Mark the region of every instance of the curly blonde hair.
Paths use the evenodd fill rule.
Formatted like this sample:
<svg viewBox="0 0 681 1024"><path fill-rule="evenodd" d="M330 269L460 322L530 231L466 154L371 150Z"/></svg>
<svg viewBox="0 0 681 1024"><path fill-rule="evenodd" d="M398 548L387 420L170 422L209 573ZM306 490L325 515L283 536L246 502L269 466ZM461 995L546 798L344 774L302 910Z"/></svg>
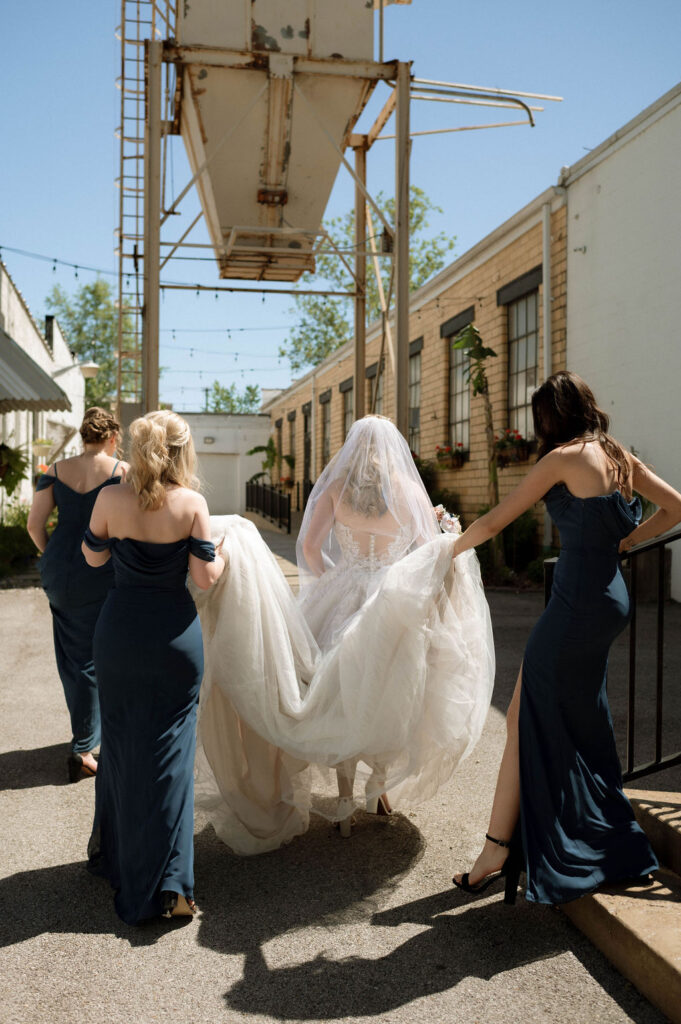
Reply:
<svg viewBox="0 0 681 1024"><path fill-rule="evenodd" d="M130 470L127 475L127 481L138 496L139 504L142 510L156 510L164 504L167 485L172 484L198 490L199 482L195 474L196 458L194 446L189 426L183 418L170 410L157 410L133 421L129 428L130 444Z"/></svg>
<svg viewBox="0 0 681 1024"><path fill-rule="evenodd" d="M120 424L112 414L103 408L94 406L86 409L79 431L84 444L102 444L115 435L120 434L121 430Z"/></svg>

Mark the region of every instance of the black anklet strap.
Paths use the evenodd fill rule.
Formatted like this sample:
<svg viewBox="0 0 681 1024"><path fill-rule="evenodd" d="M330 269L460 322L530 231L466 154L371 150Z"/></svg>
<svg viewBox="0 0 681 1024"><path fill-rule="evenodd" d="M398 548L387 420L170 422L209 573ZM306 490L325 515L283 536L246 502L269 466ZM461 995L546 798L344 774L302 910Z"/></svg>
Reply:
<svg viewBox="0 0 681 1024"><path fill-rule="evenodd" d="M512 842L497 839L493 837L486 833L485 837L486 839L503 848L510 848Z"/></svg>

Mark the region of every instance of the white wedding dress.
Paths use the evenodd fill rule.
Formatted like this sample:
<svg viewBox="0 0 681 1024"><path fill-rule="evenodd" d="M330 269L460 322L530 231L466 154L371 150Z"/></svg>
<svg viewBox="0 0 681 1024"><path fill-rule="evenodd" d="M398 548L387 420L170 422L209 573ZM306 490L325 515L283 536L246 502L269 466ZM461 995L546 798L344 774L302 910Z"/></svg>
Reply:
<svg viewBox="0 0 681 1024"><path fill-rule="evenodd" d="M199 712L196 788L197 805L207 811L219 837L236 853L244 855L272 850L308 829L310 809L336 820L386 789L398 810L433 795L477 742L486 718L494 679L494 653L490 619L474 551L452 558L455 535L432 532L432 540L414 536L414 526L384 516L334 518L329 535L336 554L332 565L306 583L297 602L275 560L253 524L238 516L211 517L213 540L224 538L225 572L213 590L195 595L204 633L205 669ZM356 772L354 797L340 805L329 784L336 779L327 769L340 766Z"/></svg>

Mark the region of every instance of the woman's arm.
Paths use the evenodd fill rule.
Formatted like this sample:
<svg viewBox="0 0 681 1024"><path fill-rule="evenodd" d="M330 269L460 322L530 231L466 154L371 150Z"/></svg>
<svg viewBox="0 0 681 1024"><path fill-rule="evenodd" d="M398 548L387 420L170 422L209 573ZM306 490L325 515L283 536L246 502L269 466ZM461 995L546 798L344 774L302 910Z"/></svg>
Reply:
<svg viewBox="0 0 681 1024"><path fill-rule="evenodd" d="M323 543L330 531L334 520L334 503L331 495L327 490L317 502L308 527L305 539L302 546L302 551L308 567L316 576L321 576L325 570L321 549Z"/></svg>
<svg viewBox="0 0 681 1024"><path fill-rule="evenodd" d="M90 531L98 538L102 540L109 540L108 519L108 509L110 502L110 497L107 493L111 488L103 488L97 496L89 524ZM83 542L81 546L82 552L87 563L92 567L99 567L105 564L111 557L110 550L94 551Z"/></svg>
<svg viewBox="0 0 681 1024"><path fill-rule="evenodd" d="M560 451L552 451L535 464L516 488L496 506L473 523L455 542L454 549L455 556L490 539L496 535L525 511L537 503L551 487L562 479L563 473Z"/></svg>
<svg viewBox="0 0 681 1024"><path fill-rule="evenodd" d="M220 553L222 545L220 544L216 549L216 556L214 562L207 562L190 553L189 558L189 571L192 581L201 589L208 590L221 576L225 568L225 561ZM210 541L210 519L206 500L200 495L196 495L197 503L191 532L191 536L199 540Z"/></svg>
<svg viewBox="0 0 681 1024"><path fill-rule="evenodd" d="M638 459L632 457L632 485L635 490L658 506L658 510L620 542L619 551L625 552L635 545L639 544L665 533L681 521L681 494L655 474Z"/></svg>
<svg viewBox="0 0 681 1024"><path fill-rule="evenodd" d="M46 529L47 522L56 504L54 498L54 489L51 485L35 493L27 521L27 530L35 545L41 553L45 550L49 539ZM48 469L44 476L56 479L55 474Z"/></svg>

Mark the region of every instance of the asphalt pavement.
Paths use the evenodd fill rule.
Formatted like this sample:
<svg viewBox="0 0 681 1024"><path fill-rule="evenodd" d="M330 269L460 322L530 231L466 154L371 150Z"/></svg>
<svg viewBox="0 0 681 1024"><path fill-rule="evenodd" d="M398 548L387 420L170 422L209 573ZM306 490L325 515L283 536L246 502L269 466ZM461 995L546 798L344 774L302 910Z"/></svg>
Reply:
<svg viewBox="0 0 681 1024"><path fill-rule="evenodd" d="M195 921L154 922L132 929L116 918L108 885L85 872L84 861L93 808L94 782L66 783L68 721L53 656L49 608L39 588L0 590L0 721L1 900L0 929L0 1023L5 1024L68 1024L91 1021L107 1024L218 1024L325 1021L448 1024L585 1024L631 1022L657 1024L665 1020L557 910L519 902L514 909L504 906L499 890L472 902L451 887L451 873L470 866L485 830L504 736L503 708L509 700L526 637L543 604L539 593L490 593L499 662L495 697L480 744L446 788L424 806L400 808L389 820L360 814L351 838L345 841L326 821L316 819L307 834L277 852L244 860L230 854L201 815L196 820L196 897L202 911ZM290 538L266 534L284 569L292 551Z"/></svg>

